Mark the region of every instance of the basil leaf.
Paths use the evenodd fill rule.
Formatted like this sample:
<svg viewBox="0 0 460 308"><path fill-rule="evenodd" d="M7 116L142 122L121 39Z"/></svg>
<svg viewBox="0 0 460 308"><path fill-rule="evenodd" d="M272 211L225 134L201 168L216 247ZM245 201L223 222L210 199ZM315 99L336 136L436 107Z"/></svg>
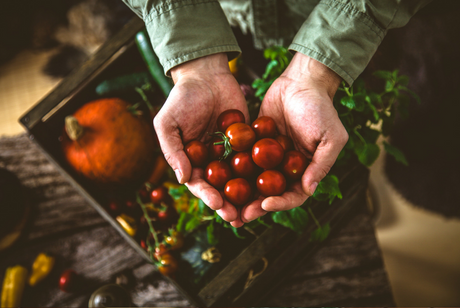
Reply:
<svg viewBox="0 0 460 308"><path fill-rule="evenodd" d="M290 210L277 212L272 212L272 218L274 222L282 225L298 233L302 232L307 225L308 221L308 214L302 207L297 207Z"/></svg>
<svg viewBox="0 0 460 308"><path fill-rule="evenodd" d="M373 73L373 75L379 78L384 79L391 79L392 77L392 73L387 71L377 71Z"/></svg>
<svg viewBox="0 0 460 308"><path fill-rule="evenodd" d="M408 166L408 163L406 159L404 154L397 148L391 145L384 141L383 140L383 144L386 152L394 157L396 161L401 162L403 165Z"/></svg>

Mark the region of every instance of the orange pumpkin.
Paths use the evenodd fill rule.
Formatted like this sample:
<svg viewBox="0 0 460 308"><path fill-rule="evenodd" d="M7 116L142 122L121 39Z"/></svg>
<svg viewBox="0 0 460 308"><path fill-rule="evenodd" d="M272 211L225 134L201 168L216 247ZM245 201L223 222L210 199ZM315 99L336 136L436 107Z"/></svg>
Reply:
<svg viewBox="0 0 460 308"><path fill-rule="evenodd" d="M145 120L134 115L128 110L129 103L117 98L104 98L87 103L72 115L65 118L65 129L62 140L62 146L65 158L74 169L80 174L103 187L114 188L125 186L135 186L145 181L152 171L155 157L154 134L152 126Z"/></svg>

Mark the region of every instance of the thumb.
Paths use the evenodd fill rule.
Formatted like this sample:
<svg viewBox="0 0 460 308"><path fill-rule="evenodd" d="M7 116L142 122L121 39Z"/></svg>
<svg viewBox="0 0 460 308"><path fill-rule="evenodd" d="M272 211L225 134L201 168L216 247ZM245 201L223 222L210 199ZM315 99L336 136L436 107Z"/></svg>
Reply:
<svg viewBox="0 0 460 308"><path fill-rule="evenodd" d="M302 190L309 196L313 195L319 182L326 176L331 168L334 164L342 148L340 145L336 145L329 143L321 142L318 146L314 154L311 162L308 166L302 177Z"/></svg>
<svg viewBox="0 0 460 308"><path fill-rule="evenodd" d="M154 119L154 127L157 134L161 149L168 163L175 172L177 179L180 184L184 184L190 180L192 168L189 160L184 151L184 147L177 122L165 113L160 111Z"/></svg>

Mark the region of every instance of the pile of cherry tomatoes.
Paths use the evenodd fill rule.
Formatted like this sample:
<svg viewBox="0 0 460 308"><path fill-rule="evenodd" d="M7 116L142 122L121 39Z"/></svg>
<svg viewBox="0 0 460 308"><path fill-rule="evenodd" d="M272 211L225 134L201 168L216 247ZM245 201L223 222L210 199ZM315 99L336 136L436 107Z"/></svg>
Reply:
<svg viewBox="0 0 460 308"><path fill-rule="evenodd" d="M226 199L235 206L241 207L256 199L260 195L267 197L280 195L284 193L288 184L300 180L309 163L307 157L302 153L294 149L293 141L288 137L277 133L276 124L272 118L265 116L259 117L250 125L245 124L245 118L241 111L232 109L222 112L217 120L217 131L212 134L213 138L207 145L195 139L185 145L185 152L194 168L204 168L204 174L205 180L219 191L223 190Z"/></svg>

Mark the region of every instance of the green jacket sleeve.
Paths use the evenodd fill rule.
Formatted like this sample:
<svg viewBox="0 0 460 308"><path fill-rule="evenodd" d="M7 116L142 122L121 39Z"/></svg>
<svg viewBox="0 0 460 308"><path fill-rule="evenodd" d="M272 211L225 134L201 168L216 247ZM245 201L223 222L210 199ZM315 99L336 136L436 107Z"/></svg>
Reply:
<svg viewBox="0 0 460 308"><path fill-rule="evenodd" d="M168 70L182 63L211 54L226 52L230 60L236 57L241 51L227 20L217 0L123 0L136 14L144 20L154 49L164 69L166 75L170 75Z"/></svg>
<svg viewBox="0 0 460 308"><path fill-rule="evenodd" d="M389 29L403 27L416 12L432 0L401 0L393 1L371 0L322 0L315 8L298 32L289 48L311 57L326 65L338 74L350 85L352 84L365 68Z"/></svg>

